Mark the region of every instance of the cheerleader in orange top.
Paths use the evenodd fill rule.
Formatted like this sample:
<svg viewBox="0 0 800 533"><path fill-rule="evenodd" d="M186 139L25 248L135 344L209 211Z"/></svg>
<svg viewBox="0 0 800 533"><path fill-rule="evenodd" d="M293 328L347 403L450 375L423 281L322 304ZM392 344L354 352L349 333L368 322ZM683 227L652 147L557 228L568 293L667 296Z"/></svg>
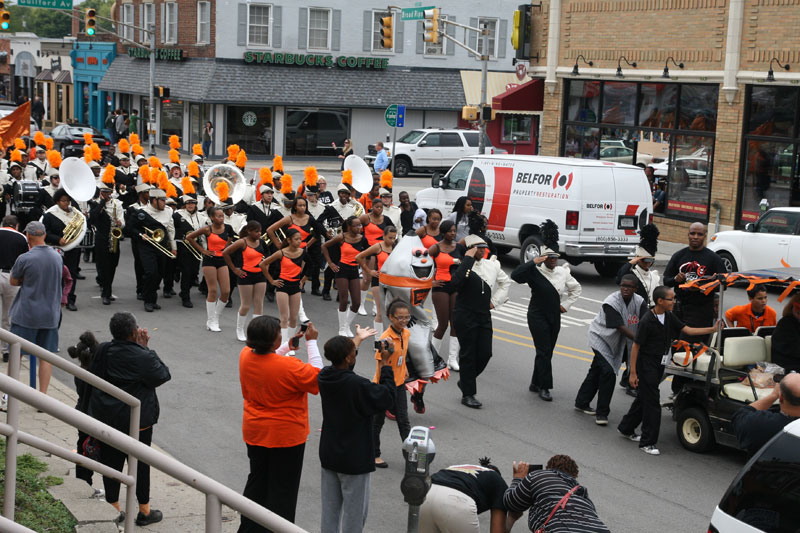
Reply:
<svg viewBox="0 0 800 533"><path fill-rule="evenodd" d="M427 218L427 224L416 230L416 234L420 237L424 246L429 248L441 240L441 232L439 226L443 217L442 213L438 209L434 208L429 210Z"/></svg>
<svg viewBox="0 0 800 533"><path fill-rule="evenodd" d="M262 228L259 222L252 220L244 228L244 238L239 239L224 250L223 256L229 268L238 278L237 284L241 300L237 318L237 326L236 333L238 341L246 341L245 327L247 315L252 305L253 309L253 318L263 315L263 301L266 290L267 280L260 266L267 251L261 236ZM241 250L242 253L243 268L238 268L232 263L231 254Z"/></svg>
<svg viewBox="0 0 800 533"><path fill-rule="evenodd" d="M381 200L376 199L371 202L371 211L359 217L362 224L364 236L366 237L368 245L371 246L383 240L384 231L387 226L392 225L390 220L383 215L383 204ZM369 268L362 268L362 273L365 274L361 286L361 304L359 308L358 313L365 316L368 314L365 307L365 303L368 291L371 285L370 278L368 272L374 270L375 264L374 259L369 259ZM372 315L377 315L378 311L376 307Z"/></svg>
<svg viewBox="0 0 800 533"><path fill-rule="evenodd" d="M322 250L323 254L328 265L335 274L338 294L339 306L338 316L339 326L339 335L353 337L350 325L355 317L361 301L359 271L356 256L368 247L367 239L362 235L362 224L359 218L352 216L346 219L343 224L343 232L324 244ZM340 247L340 258L338 264L333 263L328 250L333 247ZM350 301L350 306L348 309L348 294Z"/></svg>
<svg viewBox="0 0 800 533"><path fill-rule="evenodd" d="M466 250L464 246L455 242L456 232L456 224L450 220L446 220L440 224L440 234L443 239L429 248L429 255L434 258L436 269L433 284L432 299L437 318L437 327L433 333L431 341L438 354L442 354L441 348L444 334L450 324L450 336L448 366L455 371L459 371L458 360L459 346L452 320L456 294L451 285L451 275L458 266Z"/></svg>
<svg viewBox="0 0 800 533"><path fill-rule="evenodd" d="M302 235L298 229L289 227L286 231L285 246L261 262L259 266L270 284L276 287L276 298L280 315L281 331L283 338L289 338L289 330L296 328L301 300L300 288L305 281L303 274L303 269L306 258L306 252L302 245ZM279 261L280 271L278 279L273 279L268 270L269 265Z"/></svg>
<svg viewBox="0 0 800 533"><path fill-rule="evenodd" d="M305 249L317 240L315 228L317 224L313 216L308 212L306 199L303 197L297 197L291 205L290 214L284 217L270 226L267 231L272 242L277 243L281 243L281 239L277 238L276 231L281 228L287 227L295 229L301 234L301 248Z"/></svg>
<svg viewBox="0 0 800 533"><path fill-rule="evenodd" d="M232 227L224 223L224 214L221 208L210 207L206 212L211 224L200 228L187 235L186 240L203 255L202 268L208 291L206 303L207 311L207 330L215 332L221 331L219 324L219 318L227 303L230 293L230 281L228 268L223 257L223 251L231 242L235 234ZM208 249L203 248L195 239L201 235L205 235ZM217 289L219 285L219 300L217 296Z"/></svg>
<svg viewBox="0 0 800 533"><path fill-rule="evenodd" d="M356 259L362 269L362 272L368 273L371 280L371 288L375 304L376 314L373 326L379 332L382 328L382 318L379 285L379 274L384 263L394 248L397 236L397 229L391 225L386 225L383 231L382 239L357 255ZM367 264L368 259L375 257L377 269L370 268Z"/></svg>

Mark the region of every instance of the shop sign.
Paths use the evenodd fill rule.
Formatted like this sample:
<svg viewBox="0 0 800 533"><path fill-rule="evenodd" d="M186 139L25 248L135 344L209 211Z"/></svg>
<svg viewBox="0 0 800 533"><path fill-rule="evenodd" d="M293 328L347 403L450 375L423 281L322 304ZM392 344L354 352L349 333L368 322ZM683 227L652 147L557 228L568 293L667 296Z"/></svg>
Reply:
<svg viewBox="0 0 800 533"><path fill-rule="evenodd" d="M182 49L172 48L157 48L155 51L155 60L180 61L184 60L184 52ZM136 47L128 47L128 56L134 58L149 59L150 55L150 50L148 49Z"/></svg>
<svg viewBox="0 0 800 533"><path fill-rule="evenodd" d="M345 69L387 69L390 58L380 57L370 57L340 56L308 54L280 53L246 51L243 57L244 63L256 63L277 65L321 67L337 67Z"/></svg>
<svg viewBox="0 0 800 533"><path fill-rule="evenodd" d="M242 121L244 125L250 127L254 126L257 122L257 115L251 111L246 111L242 116Z"/></svg>

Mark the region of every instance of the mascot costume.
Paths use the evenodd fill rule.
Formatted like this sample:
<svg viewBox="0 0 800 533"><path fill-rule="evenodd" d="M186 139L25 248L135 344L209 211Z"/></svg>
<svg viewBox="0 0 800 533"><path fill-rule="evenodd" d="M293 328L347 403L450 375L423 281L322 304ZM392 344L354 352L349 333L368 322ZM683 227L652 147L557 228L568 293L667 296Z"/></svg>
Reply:
<svg viewBox="0 0 800 533"><path fill-rule="evenodd" d="M423 399L424 387L427 383L449 378L449 371L445 362L434 349L431 343L433 329L431 321L423 306L431 291L435 268L433 260L419 237L412 232L401 239L382 267L379 278L382 301L386 310L390 302L398 298L408 303L411 308L411 320L407 326L411 334L409 342L407 362L409 377L406 387L411 394L411 400L416 412L423 413L425 409Z"/></svg>

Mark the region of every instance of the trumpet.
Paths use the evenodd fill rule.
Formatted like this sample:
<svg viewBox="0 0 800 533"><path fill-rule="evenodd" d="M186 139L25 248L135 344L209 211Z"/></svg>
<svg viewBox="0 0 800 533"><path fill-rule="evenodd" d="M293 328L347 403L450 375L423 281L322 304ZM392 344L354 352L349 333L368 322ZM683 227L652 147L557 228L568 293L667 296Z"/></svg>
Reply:
<svg viewBox="0 0 800 533"><path fill-rule="evenodd" d="M155 247L159 251L171 259L175 259L175 255L171 251L161 244L166 236L166 232L160 228L155 229L143 228L144 232L140 234L141 237Z"/></svg>
<svg viewBox="0 0 800 533"><path fill-rule="evenodd" d="M198 261L202 261L202 254L188 242L185 239L181 241L182 243L188 250Z"/></svg>

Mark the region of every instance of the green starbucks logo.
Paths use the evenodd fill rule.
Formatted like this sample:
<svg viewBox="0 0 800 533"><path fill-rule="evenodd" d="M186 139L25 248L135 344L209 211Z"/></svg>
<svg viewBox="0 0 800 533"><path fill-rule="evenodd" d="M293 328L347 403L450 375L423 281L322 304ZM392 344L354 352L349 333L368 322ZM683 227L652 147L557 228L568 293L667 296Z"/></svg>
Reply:
<svg viewBox="0 0 800 533"><path fill-rule="evenodd" d="M257 115L251 111L246 111L242 117L242 121L244 125L250 127L254 126L257 122Z"/></svg>

